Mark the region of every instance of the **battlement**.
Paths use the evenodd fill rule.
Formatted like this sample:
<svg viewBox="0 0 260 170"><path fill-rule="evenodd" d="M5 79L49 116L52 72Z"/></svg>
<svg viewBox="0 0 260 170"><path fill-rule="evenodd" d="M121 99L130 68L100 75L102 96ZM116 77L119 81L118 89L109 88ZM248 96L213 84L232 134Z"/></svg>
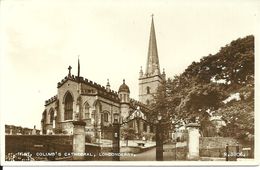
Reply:
<svg viewBox="0 0 260 170"><path fill-rule="evenodd" d="M105 92L109 94L114 95L113 99L114 97L115 99L118 95L118 93L116 91L112 90L111 89L108 93L106 87L101 85L97 83L87 79L87 78L80 77L72 75L71 76L67 76L59 82L58 83L58 88L62 86L67 80L70 80L76 82L83 83L92 87L97 88L98 92L99 91ZM87 91L83 91L83 93L87 93Z"/></svg>
<svg viewBox="0 0 260 170"><path fill-rule="evenodd" d="M46 106L56 101L57 99L57 95L54 96L49 99L45 101L45 106Z"/></svg>

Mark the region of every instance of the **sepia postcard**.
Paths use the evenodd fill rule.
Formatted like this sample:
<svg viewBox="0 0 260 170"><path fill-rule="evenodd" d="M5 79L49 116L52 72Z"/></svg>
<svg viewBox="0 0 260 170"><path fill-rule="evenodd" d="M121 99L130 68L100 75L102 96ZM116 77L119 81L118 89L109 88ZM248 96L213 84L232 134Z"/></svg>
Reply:
<svg viewBox="0 0 260 170"><path fill-rule="evenodd" d="M260 3L256 0L242 0L238 1L226 0L215 1L197 0L193 1L145 0L106 0L101 1L87 0L62 0L58 1L48 0L2 0L0 4L1 10L0 28L1 38L0 70L1 166L47 166L51 165L70 166L203 166L220 165L224 166L259 165L259 115L257 115L259 95L257 87L259 83L259 37Z"/></svg>

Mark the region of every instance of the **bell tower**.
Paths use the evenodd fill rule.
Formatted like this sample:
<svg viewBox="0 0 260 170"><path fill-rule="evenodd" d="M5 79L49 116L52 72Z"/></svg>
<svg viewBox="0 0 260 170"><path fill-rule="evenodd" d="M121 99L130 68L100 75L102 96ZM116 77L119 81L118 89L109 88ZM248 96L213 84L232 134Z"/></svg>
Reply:
<svg viewBox="0 0 260 170"><path fill-rule="evenodd" d="M151 23L150 34L148 52L146 67L145 73L143 72L142 67L139 73L139 101L145 104L148 104L153 103L154 96L157 92L157 88L165 81L165 72L163 71L162 75L160 71L159 59L158 55L156 38L154 25L153 14Z"/></svg>

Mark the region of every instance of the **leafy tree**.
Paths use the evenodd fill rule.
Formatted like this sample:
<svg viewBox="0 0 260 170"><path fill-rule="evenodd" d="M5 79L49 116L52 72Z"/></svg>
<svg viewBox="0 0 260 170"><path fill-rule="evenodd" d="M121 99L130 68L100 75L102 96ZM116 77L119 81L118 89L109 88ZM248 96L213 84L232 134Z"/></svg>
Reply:
<svg viewBox="0 0 260 170"><path fill-rule="evenodd" d="M175 122L187 123L196 119L200 120L201 126L201 131L204 136L208 136L215 133L211 133L213 125L209 119L213 114L222 116L226 124L225 130L221 129L221 136L233 136L240 138L239 134L254 134L254 107L253 103L254 99L253 95L254 93L254 37L251 35L241 39L240 38L221 48L219 52L214 55L209 55L204 57L198 62L194 62L181 74L164 82L162 86L158 88L158 93L155 97L155 104L152 105L154 113L151 117L156 120L156 113L161 112L163 115L163 119L169 130L170 128L171 120L175 120ZM224 103L223 101L236 91L240 94L241 100L234 103L235 102Z"/></svg>
<svg viewBox="0 0 260 170"><path fill-rule="evenodd" d="M135 134L135 130L132 128L123 128L121 132L121 136L126 140L126 146L128 146L128 140L132 140L135 139L136 135Z"/></svg>

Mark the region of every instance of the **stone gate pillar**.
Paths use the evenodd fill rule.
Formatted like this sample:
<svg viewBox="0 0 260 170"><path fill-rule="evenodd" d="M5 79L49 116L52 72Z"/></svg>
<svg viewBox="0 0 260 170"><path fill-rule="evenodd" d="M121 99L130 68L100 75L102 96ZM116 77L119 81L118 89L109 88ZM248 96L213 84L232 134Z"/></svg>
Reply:
<svg viewBox="0 0 260 170"><path fill-rule="evenodd" d="M188 130L188 150L187 159L190 160L198 160L199 158L199 137L200 139L199 129L200 125L197 123L190 123L186 126Z"/></svg>
<svg viewBox="0 0 260 170"><path fill-rule="evenodd" d="M85 152L85 127L86 123L82 121L74 121L73 124L74 125L73 130L73 152L75 155L73 156L73 160L84 160L84 155L83 155Z"/></svg>

